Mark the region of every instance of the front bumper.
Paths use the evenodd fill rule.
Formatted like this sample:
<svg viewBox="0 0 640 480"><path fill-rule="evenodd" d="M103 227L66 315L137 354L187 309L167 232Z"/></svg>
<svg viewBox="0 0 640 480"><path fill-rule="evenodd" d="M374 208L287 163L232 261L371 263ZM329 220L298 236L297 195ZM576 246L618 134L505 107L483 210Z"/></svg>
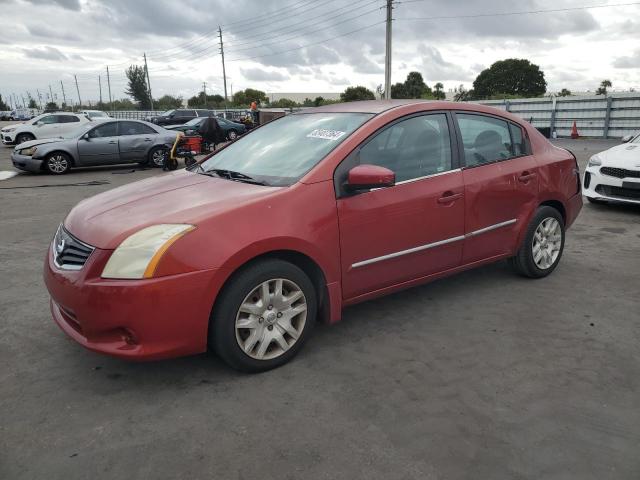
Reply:
<svg viewBox="0 0 640 480"><path fill-rule="evenodd" d="M116 357L134 360L154 360L206 352L209 318L216 290L213 284L216 270L207 270L143 280L121 280L101 279L100 274L112 251L95 249L81 270L74 271L62 270L55 266L50 246L44 266L44 280L51 297L50 305L53 319L64 332L87 349Z"/></svg>
<svg viewBox="0 0 640 480"><path fill-rule="evenodd" d="M593 166L586 169L583 178L583 195L589 198L599 200L606 200L636 204L640 204L640 178L619 178L607 175L601 173L601 166Z"/></svg>
<svg viewBox="0 0 640 480"><path fill-rule="evenodd" d="M15 142L15 137L13 132L8 132L10 133L4 132L0 132L0 134L1 140L4 145L13 145Z"/></svg>
<svg viewBox="0 0 640 480"><path fill-rule="evenodd" d="M38 172L42 171L43 159L36 159L30 156L23 155L13 152L11 158L13 164L15 168L26 171L34 172Z"/></svg>

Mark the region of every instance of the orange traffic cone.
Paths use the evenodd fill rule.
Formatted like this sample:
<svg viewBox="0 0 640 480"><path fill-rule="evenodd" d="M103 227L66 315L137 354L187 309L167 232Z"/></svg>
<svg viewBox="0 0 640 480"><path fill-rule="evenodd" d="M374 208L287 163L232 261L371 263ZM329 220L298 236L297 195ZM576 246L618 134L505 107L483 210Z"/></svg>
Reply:
<svg viewBox="0 0 640 480"><path fill-rule="evenodd" d="M577 128L576 121L574 120L571 132L571 137L572 139L576 139L579 138L579 134Z"/></svg>

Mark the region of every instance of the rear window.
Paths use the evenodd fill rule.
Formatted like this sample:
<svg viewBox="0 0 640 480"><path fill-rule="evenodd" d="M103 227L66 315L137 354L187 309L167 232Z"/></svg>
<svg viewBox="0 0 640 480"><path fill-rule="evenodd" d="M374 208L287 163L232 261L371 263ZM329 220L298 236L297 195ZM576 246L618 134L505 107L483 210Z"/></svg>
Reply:
<svg viewBox="0 0 640 480"><path fill-rule="evenodd" d="M57 123L71 123L80 122L80 120L77 116L71 115L57 115Z"/></svg>
<svg viewBox="0 0 640 480"><path fill-rule="evenodd" d="M119 123L119 135L125 136L130 135L136 135L155 134L156 132L148 126L141 123L130 121L123 121Z"/></svg>

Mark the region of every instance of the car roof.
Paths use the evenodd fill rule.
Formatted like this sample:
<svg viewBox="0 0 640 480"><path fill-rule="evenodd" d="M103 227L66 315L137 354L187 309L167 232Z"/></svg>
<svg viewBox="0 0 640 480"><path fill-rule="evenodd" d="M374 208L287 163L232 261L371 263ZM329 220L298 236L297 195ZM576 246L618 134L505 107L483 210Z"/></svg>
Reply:
<svg viewBox="0 0 640 480"><path fill-rule="evenodd" d="M390 100L377 100L346 102L327 105L319 107L308 108L296 113L367 113L376 115L394 109L409 105L414 105L419 104L424 105L425 110L439 109L454 110L469 110L493 114L496 114L496 109L491 107L473 103L432 100L410 99L392 99ZM500 113L504 115L505 111Z"/></svg>

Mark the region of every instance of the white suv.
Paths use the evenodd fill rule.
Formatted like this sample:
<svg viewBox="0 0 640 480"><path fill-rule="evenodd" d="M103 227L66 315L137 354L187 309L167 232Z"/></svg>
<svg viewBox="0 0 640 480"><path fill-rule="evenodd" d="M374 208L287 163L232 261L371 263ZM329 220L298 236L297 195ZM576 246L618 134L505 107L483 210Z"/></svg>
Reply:
<svg viewBox="0 0 640 480"><path fill-rule="evenodd" d="M19 144L29 140L60 137L71 132L87 122L91 121L86 115L66 112L60 112L56 113L49 113L41 115L23 123L16 124L5 127L0 130L0 136L3 144L8 145Z"/></svg>

